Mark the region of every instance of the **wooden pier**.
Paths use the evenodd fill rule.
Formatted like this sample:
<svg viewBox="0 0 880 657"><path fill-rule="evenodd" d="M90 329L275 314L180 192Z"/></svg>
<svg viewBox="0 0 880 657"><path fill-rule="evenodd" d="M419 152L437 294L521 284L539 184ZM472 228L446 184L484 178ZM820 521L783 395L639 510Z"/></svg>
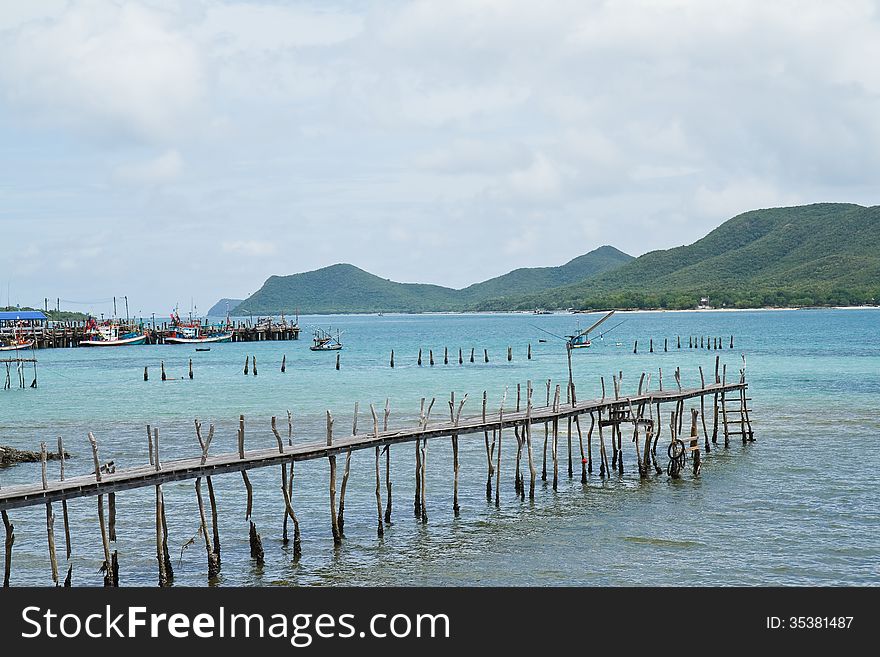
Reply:
<svg viewBox="0 0 880 657"><path fill-rule="evenodd" d="M85 322L54 322L41 326L31 326L17 330L17 335L34 340L34 348L41 349L78 347L80 342L87 339ZM239 321L234 323L231 329L233 342L283 341L298 340L301 328L295 323L274 324L269 326L247 321ZM142 324L147 335L146 344L165 344L165 339L172 328L168 322L152 323L147 320ZM13 334L12 329L0 332L0 337Z"/></svg>
<svg viewBox="0 0 880 657"><path fill-rule="evenodd" d="M542 453L541 480L548 479L548 445L550 450L554 491L560 474L562 423L568 423L568 477L574 476L572 432L575 428L583 484L597 461L601 478L624 474L624 459L635 465L641 478L662 474L656 451L661 434L668 436L666 473L674 479L682 476L687 460L691 460L693 477L700 474L702 460L721 435L727 447L731 436L739 436L744 444L754 440L744 369L736 382L727 382L726 366L719 372L719 357L715 359L715 380L707 384L700 368L701 386L683 389L679 370L673 371L674 387L664 389L660 370L657 389L651 389L651 375L642 374L634 394L623 395L621 376L612 376L612 393L606 394L605 379L601 379L602 397L579 401L571 377L565 384L565 400L558 385L542 381L543 405L536 405L532 382L517 386L515 402L506 392L499 409L488 411L486 392L478 415L461 416L469 397L448 399L449 420L431 420L435 400L422 400L417 426L389 430L390 402L377 412L371 404L372 427L366 432L357 432L358 408L356 403L351 434L334 435L335 420L329 410L326 415L326 436L294 441L290 412L284 441L274 416L269 424L278 445L273 449L245 450L245 416L239 417L238 452L208 455L215 428L213 424L206 433L197 419L194 427L201 453L196 457L162 462L160 457L158 428L147 427L149 465L120 469L100 459L97 440L89 433L94 466L93 475L64 477L64 446L59 438L60 480L49 481L46 474L47 446L42 445L42 482L0 488L0 509L6 530L5 586L9 584L14 530L8 511L45 504L53 582L59 584L54 534L54 502L63 504L66 543L70 557L70 533L66 510L67 500L96 496L104 550L105 585L118 585L119 558L109 545L115 535L115 494L134 489L154 486L156 493L157 556L160 586L168 585L174 577L167 549L167 526L162 485L172 481L195 480L210 579L220 571L219 542L212 477L239 472L249 495L246 516L250 523L252 556L259 561L263 558L262 542L251 517L253 490L247 474L251 469L281 466L285 543L289 518L294 528L294 559L301 553L298 521L294 510L293 473L294 462L327 458L330 469L330 528L336 546L344 540L344 505L352 451L374 449L378 536L392 517L391 447L403 443L416 443L414 513L419 520L428 522L425 478L429 441L449 436L453 453L453 513L458 516L458 442L463 436L483 435L486 453L486 497L498 506L502 467L511 468L518 496L534 498L539 457ZM207 480L212 520L209 528L201 491L201 479ZM380 458L385 453L386 506L382 509ZM345 456L338 502L336 485L338 456ZM533 427L543 427L543 450L532 440ZM502 464L502 438L515 439ZM104 514L105 495L111 508L109 539ZM689 400L699 400L699 406L686 413L685 406ZM632 428L632 438L623 440L623 427ZM589 416L589 429L582 431L580 419ZM612 459L609 465L606 437L610 438ZM670 408L668 423L664 423L663 411ZM706 399L712 404L710 414L706 414ZM65 584L70 584L70 568Z"/></svg>

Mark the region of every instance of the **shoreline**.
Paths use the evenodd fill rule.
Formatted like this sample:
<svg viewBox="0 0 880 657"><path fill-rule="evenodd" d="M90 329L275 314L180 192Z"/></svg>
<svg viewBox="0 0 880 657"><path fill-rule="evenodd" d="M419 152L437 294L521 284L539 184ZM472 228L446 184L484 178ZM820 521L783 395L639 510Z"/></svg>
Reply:
<svg viewBox="0 0 880 657"><path fill-rule="evenodd" d="M727 308L698 308L678 309L656 308L614 308L615 312L626 313L703 313L726 312L761 312L784 311L847 310L880 310L880 306L863 305L865 306L805 306L783 307ZM381 315L387 317L414 316L492 315L513 315L546 316L584 314L590 314L609 311L613 309L609 308L575 312L566 310L556 310L545 313L536 314L531 311L493 311L489 310L473 311L382 312ZM300 317L360 317L379 316L378 312L330 312L326 313L300 313ZM263 313L253 315L237 316L233 315L230 319L249 319L253 317L279 317L282 313L269 314ZM283 313L286 317L289 313Z"/></svg>

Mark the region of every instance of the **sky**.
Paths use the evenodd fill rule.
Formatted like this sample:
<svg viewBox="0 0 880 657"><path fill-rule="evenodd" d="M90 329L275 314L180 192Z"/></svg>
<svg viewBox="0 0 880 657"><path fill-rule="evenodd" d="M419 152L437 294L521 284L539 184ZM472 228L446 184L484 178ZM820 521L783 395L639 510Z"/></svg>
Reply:
<svg viewBox="0 0 880 657"><path fill-rule="evenodd" d="M291 2L198 0L0 0L0 304L37 305L60 298L62 309L109 313L112 296L127 296L133 313L166 313L177 304L204 312L221 297L245 298L267 279L346 261L388 279L461 287L520 267L557 265L607 243L634 255L693 242L732 216L751 209L825 201L877 204L880 164L880 12L877 2L622 0L613 2L492 0Z"/></svg>

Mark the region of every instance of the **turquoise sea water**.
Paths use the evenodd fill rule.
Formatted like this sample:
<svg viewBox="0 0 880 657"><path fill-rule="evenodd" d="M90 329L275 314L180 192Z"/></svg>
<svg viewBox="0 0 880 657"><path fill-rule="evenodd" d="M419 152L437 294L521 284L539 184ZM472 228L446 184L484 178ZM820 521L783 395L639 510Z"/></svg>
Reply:
<svg viewBox="0 0 880 657"><path fill-rule="evenodd" d="M504 435L501 508L485 501L485 454L482 435L461 437L460 519L452 514L452 455L448 438L430 441L427 492L429 523L423 526L413 515L414 446L393 446L394 524L376 538L373 451L355 452L346 501L344 545L334 552L329 524L327 462L317 460L296 467L294 504L301 523L304 556L297 564L281 542L282 500L278 468L253 471L256 522L267 555L264 568L255 568L249 556L244 487L238 474L217 477L223 562L221 584L228 585L880 585L880 459L875 444L880 426L880 310L870 309L725 312L620 313L606 325L627 320L602 340L572 356L579 398L599 396L599 377L623 371L623 392L634 392L641 372L663 370L665 387L673 385L672 371L681 366L684 386L698 386L700 365L710 379L717 354L735 378L745 353L756 443L714 449L705 457L701 476L672 481L664 474L639 481L630 442L626 474L601 480L596 469L583 486L575 456L575 478L567 478L567 440L561 436L559 492L539 480L534 502L518 500L513 483L514 437ZM38 351L38 389L0 391L0 444L33 450L62 436L69 452L68 474L91 471L87 431L97 436L102 459L123 467L147 462L146 424L160 427L162 460L197 454L193 418L218 425L211 453L235 450L238 415L245 414L249 448L275 446L268 420L275 414L286 431L286 410L292 410L296 442L322 441L325 410L332 410L338 434L350 430L355 400L360 402L359 430L371 430L370 402L378 408L391 398L391 427L414 424L421 397L437 397L433 416L448 415L449 392L470 397L463 414L478 414L483 389L495 409L508 386L508 405L515 403L515 384L532 380L538 403L544 403L546 379L565 385L567 370L564 345L535 327L565 335L592 318L574 315L302 316L303 340L214 345L208 353L174 345ZM154 585L156 578L153 490L117 494L120 577L122 585ZM192 481L164 486L177 585L205 584L206 563ZM12 579L18 585L51 584L43 508L10 511L16 530ZM101 546L94 498L69 502L73 526L73 583L100 586ZM309 352L309 326L342 328L341 371L334 369L335 354ZM0 468L0 486L39 481L38 463ZM689 335L723 336L725 350L687 349ZM59 504L55 532L62 570L66 571ZM242 375L246 355L256 355L259 376ZM668 431L664 431L658 453L664 466ZM159 381L159 361L163 359L171 381ZM185 379L188 358L194 361L195 380ZM450 365L443 365L443 347L449 347ZM287 373L279 373L282 355L287 356ZM150 382L142 381L143 367L150 366ZM464 350L465 365L458 366L458 347ZM435 367L428 366L429 348L434 350ZM57 463L50 463L50 477L57 477ZM393 348L397 367L387 364ZM415 364L421 346L424 366ZM476 363L467 362L473 346Z"/></svg>

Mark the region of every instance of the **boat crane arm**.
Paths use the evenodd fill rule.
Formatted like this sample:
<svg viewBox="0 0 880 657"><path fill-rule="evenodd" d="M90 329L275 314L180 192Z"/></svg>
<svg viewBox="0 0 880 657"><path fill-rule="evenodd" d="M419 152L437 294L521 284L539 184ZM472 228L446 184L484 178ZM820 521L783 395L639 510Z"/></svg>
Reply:
<svg viewBox="0 0 880 657"><path fill-rule="evenodd" d="M603 317L588 328L584 330L577 333L574 337L578 337L587 335L603 323L613 315L617 311L612 310Z"/></svg>

